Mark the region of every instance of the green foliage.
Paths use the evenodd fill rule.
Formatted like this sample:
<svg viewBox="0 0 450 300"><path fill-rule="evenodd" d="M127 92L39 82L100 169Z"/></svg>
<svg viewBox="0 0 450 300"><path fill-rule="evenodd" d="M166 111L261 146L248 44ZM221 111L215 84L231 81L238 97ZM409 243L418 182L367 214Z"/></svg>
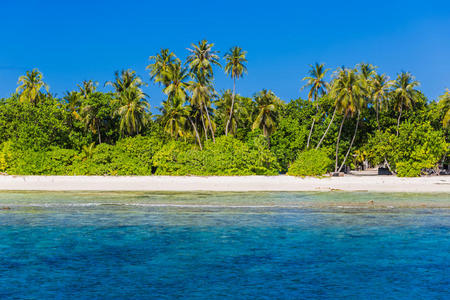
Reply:
<svg viewBox="0 0 450 300"><path fill-rule="evenodd" d="M440 160L442 160L448 149L448 145L442 132L434 130L429 123L413 123L405 122L399 128L399 135L397 136L389 132L378 132L370 138L366 147L369 160L375 164L383 163L385 159L389 162L392 168L397 170L397 175L404 177L413 177L421 175L425 169L431 169L435 167Z"/></svg>
<svg viewBox="0 0 450 300"><path fill-rule="evenodd" d="M137 136L135 137L129 137L121 140L114 146L107 144L100 144L94 149L90 155L80 155L74 164L72 171L73 175L152 175L153 156L160 148L162 144L161 140L150 137Z"/></svg>
<svg viewBox="0 0 450 300"><path fill-rule="evenodd" d="M274 156L267 148L267 146L261 140L255 141L252 147L232 137L227 137L223 136L216 139L216 143L206 142L203 152L190 145L182 142L173 141L165 145L159 152L155 154L154 163L157 175L273 175L278 173L278 165Z"/></svg>
<svg viewBox="0 0 450 300"><path fill-rule="evenodd" d="M297 158L289 168L288 175L299 176L320 176L325 174L331 170L332 165L333 161L329 157L327 151L323 149L311 149L300 153Z"/></svg>

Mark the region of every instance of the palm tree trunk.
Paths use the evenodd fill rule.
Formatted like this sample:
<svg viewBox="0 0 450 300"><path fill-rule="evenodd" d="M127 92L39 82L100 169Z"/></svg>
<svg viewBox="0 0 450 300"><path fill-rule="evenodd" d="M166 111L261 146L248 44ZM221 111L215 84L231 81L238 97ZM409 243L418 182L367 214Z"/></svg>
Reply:
<svg viewBox="0 0 450 300"><path fill-rule="evenodd" d="M347 114L348 113L345 113L342 121L340 127L336 144L336 149L335 166L335 172L337 172L338 168L338 156L339 146L340 138L344 122L346 118Z"/></svg>
<svg viewBox="0 0 450 300"><path fill-rule="evenodd" d="M195 132L196 138L200 148L200 150L204 150L202 148L202 146L199 134L197 128L195 124L189 116L188 117L188 118Z"/></svg>
<svg viewBox="0 0 450 300"><path fill-rule="evenodd" d="M308 149L309 147L311 135L314 127L315 122L315 118L313 118L312 124L310 130L307 141L307 145L306 148Z"/></svg>
<svg viewBox="0 0 450 300"><path fill-rule="evenodd" d="M377 98L376 107L376 114L377 122L378 130L380 130L379 115L379 101Z"/></svg>
<svg viewBox="0 0 450 300"><path fill-rule="evenodd" d="M360 114L358 110L357 122L355 128L354 134L347 152L341 165L338 172L340 172L345 163L348 156L350 152L355 139L358 128L360 118Z"/></svg>
<svg viewBox="0 0 450 300"><path fill-rule="evenodd" d="M396 136L400 135L399 134L399 131L400 121L402 113L402 106L401 104L400 109L397 125L397 131Z"/></svg>
<svg viewBox="0 0 450 300"><path fill-rule="evenodd" d="M206 105L206 103L204 103L205 108L207 117L208 118L209 126L211 132L213 143L215 143L215 139L214 132L212 126L211 120L209 114L208 109Z"/></svg>
<svg viewBox="0 0 450 300"><path fill-rule="evenodd" d="M203 111L201 108L201 121L205 136L205 140L208 140L208 136L207 129L205 124L205 120Z"/></svg>
<svg viewBox="0 0 450 300"><path fill-rule="evenodd" d="M310 144L310 140L314 126L315 122L315 117L314 115L313 120L310 131L308 137L307 143L307 147L306 148L308 149ZM318 104L316 105L317 113L316 115L318 115L319 109Z"/></svg>
<svg viewBox="0 0 450 300"><path fill-rule="evenodd" d="M233 87L232 100L230 112L228 121L227 122L225 130L225 134L227 137L228 131L228 129L230 125L232 117L234 104L235 96L236 79L234 77L233 80Z"/></svg>
<svg viewBox="0 0 450 300"><path fill-rule="evenodd" d="M97 129L99 144L103 143L102 142L101 139L101 135L99 127L99 123L97 121L96 124Z"/></svg>
<svg viewBox="0 0 450 300"><path fill-rule="evenodd" d="M335 116L336 112L337 109L335 108L331 119L328 125L326 130L323 135L315 149L318 149L326 136L333 121Z"/></svg>

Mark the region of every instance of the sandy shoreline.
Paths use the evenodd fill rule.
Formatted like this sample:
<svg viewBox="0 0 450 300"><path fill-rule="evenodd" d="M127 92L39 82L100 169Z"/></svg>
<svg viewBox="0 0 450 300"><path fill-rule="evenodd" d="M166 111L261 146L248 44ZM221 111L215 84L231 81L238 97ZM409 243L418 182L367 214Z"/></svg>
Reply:
<svg viewBox="0 0 450 300"><path fill-rule="evenodd" d="M400 178L392 176L354 176L315 178L309 177L303 178L288 176L215 176L207 177L185 176L122 176L118 177L106 176L0 176L0 190L5 191L9 190L70 191L228 191L232 192L249 191L331 191L335 190L350 191L393 192L440 193L450 193L450 176L441 176L414 178Z"/></svg>

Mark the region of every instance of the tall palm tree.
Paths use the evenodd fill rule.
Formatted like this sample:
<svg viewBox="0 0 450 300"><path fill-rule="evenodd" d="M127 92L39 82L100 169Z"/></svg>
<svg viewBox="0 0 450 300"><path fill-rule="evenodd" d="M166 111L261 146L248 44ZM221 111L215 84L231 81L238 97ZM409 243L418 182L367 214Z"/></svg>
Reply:
<svg viewBox="0 0 450 300"><path fill-rule="evenodd" d="M243 73L247 73L247 67L244 65L247 61L246 56L247 52L242 50L242 48L236 46L232 48L226 53L224 57L227 63L225 66L225 74L230 75L233 80L233 89L231 105L230 114L225 127L225 135L228 135L229 128L232 118L234 104L235 100L236 86L236 79L243 77Z"/></svg>
<svg viewBox="0 0 450 300"><path fill-rule="evenodd" d="M130 88L139 88L144 85L144 84L140 77L136 75L135 71L129 70L122 70L120 75L118 71L115 72L115 81L106 81L105 86L109 85L113 87L115 90L116 95L118 95L126 91Z"/></svg>
<svg viewBox="0 0 450 300"><path fill-rule="evenodd" d="M253 123L252 128L253 130L257 128L262 129L264 135L267 139L269 145L270 147L270 135L275 131L279 116L279 109L281 105L281 100L271 91L263 90L255 95L255 99L257 111L257 115Z"/></svg>
<svg viewBox="0 0 450 300"><path fill-rule="evenodd" d="M360 76L358 76L357 71L353 69L344 69L344 68L339 71L336 79L333 85L331 93L333 98L335 98L336 111L344 115L339 130L336 145L335 172L339 172L344 165L354 141L358 127L360 118L360 112L364 104L365 90ZM343 126L343 125L348 115L353 116L356 111L357 113L357 120L355 128L355 131L348 150L343 162L341 166L338 169L338 160L339 144Z"/></svg>
<svg viewBox="0 0 450 300"><path fill-rule="evenodd" d="M79 87L80 91L80 92L85 99L90 95L95 92L98 84L98 82L95 82L91 80L87 81L84 81L80 84L82 85L76 85Z"/></svg>
<svg viewBox="0 0 450 300"><path fill-rule="evenodd" d="M151 80L164 85L164 86L168 86L170 82L166 75L170 67L174 64L180 63L180 61L173 52L170 52L169 49L161 49L160 53L158 53L154 56L150 56L149 59L152 62L145 68L150 71Z"/></svg>
<svg viewBox="0 0 450 300"><path fill-rule="evenodd" d="M207 132L206 127L208 127L210 131L213 142L215 142L215 136L214 131L213 124L210 117L210 112L208 108L210 106L214 91L211 85L208 81L203 80L196 75L196 80L189 82L189 89L192 93L190 100L192 105L198 106L202 115L202 120L203 126L205 133L207 139Z"/></svg>
<svg viewBox="0 0 450 300"><path fill-rule="evenodd" d="M444 112L443 123L444 128L448 128L450 125L450 92L448 88L444 94L440 96L440 99L439 104L443 112Z"/></svg>
<svg viewBox="0 0 450 300"><path fill-rule="evenodd" d="M314 66L310 65L311 69L308 72L309 76L303 78L303 80L307 82L303 88L310 87L308 95L308 101L314 101L316 105L317 113L319 112L318 100L319 96L325 95L327 89L328 83L324 79L326 74L329 70L324 68L324 64L320 64L316 63ZM311 129L309 133L306 147L309 148L310 141L312 133L316 119L316 115L312 119Z"/></svg>
<svg viewBox="0 0 450 300"><path fill-rule="evenodd" d="M170 99L177 98L183 102L186 100L187 92L189 85L187 81L189 76L187 69L182 67L180 61L170 65L166 73L167 85L163 91Z"/></svg>
<svg viewBox="0 0 450 300"><path fill-rule="evenodd" d="M387 98L389 91L389 90L393 83L392 81L389 81L389 77L384 74L381 75L377 74L374 77L372 88L372 95L374 102L376 111L376 115L378 130L380 130L379 115L379 111L383 109L384 105L384 102L389 98Z"/></svg>
<svg viewBox="0 0 450 300"><path fill-rule="evenodd" d="M421 84L408 72L403 72L399 74L393 86L394 107L399 113L397 124L397 135L398 137L401 117L403 109L409 109L413 104L418 99L419 93L415 88Z"/></svg>
<svg viewBox="0 0 450 300"><path fill-rule="evenodd" d="M138 88L130 88L125 91L119 94L117 101L119 105L116 111L120 118L120 131L121 135L126 134L130 136L135 135L140 133L147 122L147 112L151 107L145 99L145 94Z"/></svg>
<svg viewBox="0 0 450 300"><path fill-rule="evenodd" d="M241 118L245 113L245 107L240 106L239 95L233 99L232 91L227 90L223 92L222 97L219 97L215 103L216 107L216 116L220 119L227 120L226 126L230 126L228 130L230 134L236 134L237 128ZM231 109L234 112L230 113ZM228 117L231 116L231 119Z"/></svg>
<svg viewBox="0 0 450 300"><path fill-rule="evenodd" d="M19 100L21 102L26 102L31 103L35 106L39 101L42 94L41 90L44 89L48 94L49 87L43 80L43 76L38 69L34 69L31 71L27 71L25 75L19 77L18 82L18 86L16 90L17 93L20 93Z"/></svg>
<svg viewBox="0 0 450 300"><path fill-rule="evenodd" d="M196 74L200 78L213 79L213 71L212 67L215 65L220 67L218 52L213 50L212 49L214 45L213 43L209 44L207 40L201 40L197 45L191 43L192 49L186 49L191 53L187 58L187 63L192 73Z"/></svg>

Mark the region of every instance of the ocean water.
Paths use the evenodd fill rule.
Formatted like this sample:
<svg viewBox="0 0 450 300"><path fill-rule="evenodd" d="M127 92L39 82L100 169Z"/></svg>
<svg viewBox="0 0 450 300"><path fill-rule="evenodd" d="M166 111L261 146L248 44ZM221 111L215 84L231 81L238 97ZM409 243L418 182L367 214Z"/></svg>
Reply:
<svg viewBox="0 0 450 300"><path fill-rule="evenodd" d="M1 192L0 197L0 299L450 299L450 198L448 194L421 194L351 193L336 192L324 193L87 193Z"/></svg>

